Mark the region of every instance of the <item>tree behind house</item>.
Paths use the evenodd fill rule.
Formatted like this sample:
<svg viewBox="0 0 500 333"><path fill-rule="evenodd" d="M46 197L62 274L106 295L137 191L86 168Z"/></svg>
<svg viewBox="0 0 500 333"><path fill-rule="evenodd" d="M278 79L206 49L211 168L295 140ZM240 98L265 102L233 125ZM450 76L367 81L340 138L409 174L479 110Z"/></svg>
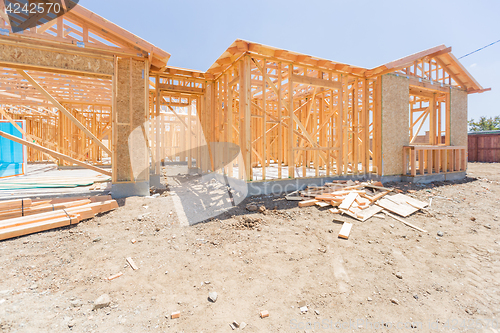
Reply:
<svg viewBox="0 0 500 333"><path fill-rule="evenodd" d="M477 122L472 119L468 122L470 131L476 132L479 131L483 131L500 130L500 116L493 117L487 118L483 115Z"/></svg>

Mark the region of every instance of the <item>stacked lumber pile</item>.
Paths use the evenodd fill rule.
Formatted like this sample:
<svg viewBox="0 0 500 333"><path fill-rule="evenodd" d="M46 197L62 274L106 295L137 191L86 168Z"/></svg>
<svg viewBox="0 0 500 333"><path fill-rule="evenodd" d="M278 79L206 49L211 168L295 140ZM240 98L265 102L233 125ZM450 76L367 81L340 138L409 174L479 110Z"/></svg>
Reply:
<svg viewBox="0 0 500 333"><path fill-rule="evenodd" d="M35 177L29 176L31 177L21 177L9 178L4 180L0 180L0 190L34 189L41 188L71 188L89 186L111 181L111 178L107 176L83 177Z"/></svg>
<svg viewBox="0 0 500 333"><path fill-rule="evenodd" d="M31 199L23 199L4 201L0 201L0 240L3 240L47 230L75 224L87 219L93 218L97 214L118 208L118 203L109 196L98 197L79 199L65 199L43 200L32 201Z"/></svg>
<svg viewBox="0 0 500 333"><path fill-rule="evenodd" d="M424 210L428 203L426 203L400 193L393 195L389 195L395 188L385 188L381 182L356 182L350 181L335 181L327 183L322 186L309 186L304 190L295 192L286 196L286 200L297 200L299 207L317 206L322 207L332 207L328 210L332 213L348 215L360 221L365 221L378 213L382 212L407 225L422 232L427 232L391 214L392 213L406 217L420 210ZM350 230L350 226L346 226Z"/></svg>

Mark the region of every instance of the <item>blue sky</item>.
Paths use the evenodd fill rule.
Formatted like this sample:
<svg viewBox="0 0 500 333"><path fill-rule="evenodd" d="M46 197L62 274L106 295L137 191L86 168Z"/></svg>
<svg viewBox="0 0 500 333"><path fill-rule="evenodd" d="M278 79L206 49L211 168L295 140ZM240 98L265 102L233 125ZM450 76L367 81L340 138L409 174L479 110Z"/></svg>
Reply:
<svg viewBox="0 0 500 333"><path fill-rule="evenodd" d="M392 1L379 0L365 1L348 0L340 1L290 1L267 0L242 1L146 0L141 1L123 0L81 0L80 4L170 53L169 65L206 71L235 39L239 38L345 63L371 68L437 45L452 46L452 53L459 57L500 39L500 1L429 0L413 1L396 0ZM498 103L500 88L500 42L460 60L467 69L483 87L493 88L490 92L469 95L469 118L500 115Z"/></svg>

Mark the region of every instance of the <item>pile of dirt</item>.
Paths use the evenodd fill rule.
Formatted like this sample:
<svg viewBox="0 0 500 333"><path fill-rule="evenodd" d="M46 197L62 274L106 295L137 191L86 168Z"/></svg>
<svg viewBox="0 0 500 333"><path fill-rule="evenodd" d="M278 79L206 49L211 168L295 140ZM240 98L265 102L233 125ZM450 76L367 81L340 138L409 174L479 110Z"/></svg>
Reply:
<svg viewBox="0 0 500 333"><path fill-rule="evenodd" d="M237 222L235 222L231 223L231 227L237 230L244 230L248 229L260 231L263 221L261 218L250 216L243 216L239 218L238 218Z"/></svg>

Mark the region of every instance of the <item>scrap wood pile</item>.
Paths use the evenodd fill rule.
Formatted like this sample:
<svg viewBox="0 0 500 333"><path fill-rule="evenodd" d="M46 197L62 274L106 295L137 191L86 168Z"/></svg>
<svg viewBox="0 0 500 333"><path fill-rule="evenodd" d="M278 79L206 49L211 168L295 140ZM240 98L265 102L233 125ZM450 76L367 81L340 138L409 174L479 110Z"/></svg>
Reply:
<svg viewBox="0 0 500 333"><path fill-rule="evenodd" d="M29 198L16 200L0 201L0 240L2 240L65 226L76 224L84 220L92 218L97 214L118 208L118 203L109 196L101 196L76 200L71 198L48 200L39 200L33 201Z"/></svg>
<svg viewBox="0 0 500 333"><path fill-rule="evenodd" d="M308 186L305 190L295 192L286 196L286 200L297 200L299 207L317 206L322 207L332 207L328 211L338 214L345 214L361 221L365 221L378 213L382 212L411 227L422 232L426 231L407 222L388 212L391 212L401 216L406 217L420 210L424 210L428 204L408 196L401 193L390 195L389 194L396 191L394 188L385 188L381 182L354 182L349 180L347 181L335 181L326 183L322 186Z"/></svg>

